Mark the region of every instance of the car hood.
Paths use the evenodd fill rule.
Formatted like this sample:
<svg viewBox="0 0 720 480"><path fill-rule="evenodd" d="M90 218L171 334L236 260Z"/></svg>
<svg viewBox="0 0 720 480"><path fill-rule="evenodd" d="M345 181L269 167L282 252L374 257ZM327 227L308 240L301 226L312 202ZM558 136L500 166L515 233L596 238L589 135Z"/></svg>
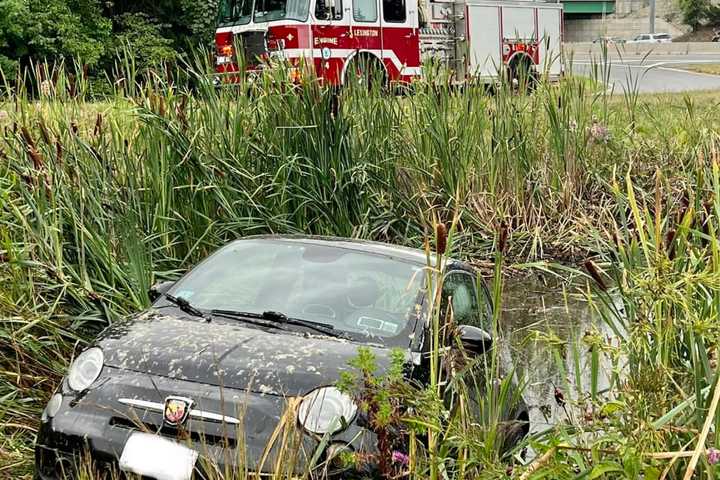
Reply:
<svg viewBox="0 0 720 480"><path fill-rule="evenodd" d="M132 318L115 324L104 331L97 340L97 345L104 350L105 365L127 370L267 394L295 396L305 394L317 387L334 384L343 370L349 370L348 362L357 356L360 345L339 339L279 330L266 331L249 327L239 321L214 320L210 323L198 318L179 317L163 314L153 309ZM370 347L377 359L378 366L382 371L389 363L389 349Z"/></svg>

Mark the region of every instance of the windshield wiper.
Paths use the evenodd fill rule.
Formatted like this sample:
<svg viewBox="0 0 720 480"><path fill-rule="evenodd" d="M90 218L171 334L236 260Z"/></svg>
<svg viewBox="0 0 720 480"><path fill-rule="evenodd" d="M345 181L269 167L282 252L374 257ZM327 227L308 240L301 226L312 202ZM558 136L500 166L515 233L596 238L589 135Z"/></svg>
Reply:
<svg viewBox="0 0 720 480"><path fill-rule="evenodd" d="M188 300L180 296L176 297L172 295L165 293L164 295L170 302L178 307L182 311L188 314L193 316L202 318L206 320L209 320L205 313L200 310L192 305Z"/></svg>
<svg viewBox="0 0 720 480"><path fill-rule="evenodd" d="M210 312L212 315L225 316L233 318L246 319L268 320L270 323L262 322L256 322L268 326L273 326L278 328L278 324L283 324L301 326L308 328L328 336L350 340L346 334L336 330L333 325L290 317L280 312L270 311L266 311L261 314L249 312L242 312L217 309Z"/></svg>
<svg viewBox="0 0 720 480"><path fill-rule="evenodd" d="M243 322L262 327L284 330L281 324L269 321L264 321L263 315L250 312L244 312L229 310L215 309L210 311L211 315L235 320L239 320Z"/></svg>

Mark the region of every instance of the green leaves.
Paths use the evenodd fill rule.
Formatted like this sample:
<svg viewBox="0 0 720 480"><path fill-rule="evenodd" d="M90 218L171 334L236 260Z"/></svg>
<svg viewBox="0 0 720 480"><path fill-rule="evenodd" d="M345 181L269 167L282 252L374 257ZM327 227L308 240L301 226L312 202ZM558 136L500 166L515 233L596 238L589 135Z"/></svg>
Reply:
<svg viewBox="0 0 720 480"><path fill-rule="evenodd" d="M710 0L678 0L678 3L682 12L684 22L691 26L694 30L698 28L703 21L707 19L711 12L711 8L712 4Z"/></svg>
<svg viewBox="0 0 720 480"><path fill-rule="evenodd" d="M111 69L117 52L129 47L141 67L153 66L159 63L174 60L182 54L201 45L210 46L212 42L216 15L217 2L213 0L194 2L187 0L175 0L159 4L136 2L103 2L99 0L48 0L44 2L28 2L21 0L0 0L0 67L6 76L13 76L18 63L27 66L31 61L78 61L85 65Z"/></svg>
<svg viewBox="0 0 720 480"><path fill-rule="evenodd" d="M138 60L138 68L143 70L165 62L177 59L178 53L174 48L174 42L164 36L163 29L167 27L145 13L125 13L115 18L115 23L118 34L113 36L111 47L113 51L122 51L126 49Z"/></svg>

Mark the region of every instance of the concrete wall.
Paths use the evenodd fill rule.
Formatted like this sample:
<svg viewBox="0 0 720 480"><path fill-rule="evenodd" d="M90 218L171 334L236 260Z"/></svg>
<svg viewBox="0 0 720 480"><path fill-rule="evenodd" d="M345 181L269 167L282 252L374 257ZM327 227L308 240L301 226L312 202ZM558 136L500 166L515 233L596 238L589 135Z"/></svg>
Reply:
<svg viewBox="0 0 720 480"><path fill-rule="evenodd" d="M615 12L618 17L622 17L630 14L637 13L648 15L650 0L616 0L615 5ZM656 0L656 16L661 17L679 12L679 8L677 0Z"/></svg>
<svg viewBox="0 0 720 480"><path fill-rule="evenodd" d="M603 16L599 15L591 18L574 18L572 14L565 17L565 41L572 42L591 41L602 36L616 37L630 39L641 33L647 33L649 29L649 0L616 0L615 7L615 13ZM680 36L688 31L683 26L667 22L668 18L674 21L679 15L677 0L656 0L656 32L669 33L674 36Z"/></svg>
<svg viewBox="0 0 720 480"><path fill-rule="evenodd" d="M618 18L610 14L604 18L578 19L566 18L564 34L566 42L582 42L591 41L599 37L604 36L617 37L625 39L632 39L637 35L643 33L647 33L649 29L649 22L648 18L640 18L634 17ZM669 33L674 36L679 36L686 32L660 18L656 18L655 26L656 32Z"/></svg>

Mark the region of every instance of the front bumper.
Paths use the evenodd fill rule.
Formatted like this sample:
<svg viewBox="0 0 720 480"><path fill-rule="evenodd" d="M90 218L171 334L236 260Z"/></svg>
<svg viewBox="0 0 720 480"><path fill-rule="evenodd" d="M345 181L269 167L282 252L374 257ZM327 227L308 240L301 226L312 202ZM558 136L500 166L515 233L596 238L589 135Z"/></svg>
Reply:
<svg viewBox="0 0 720 480"><path fill-rule="evenodd" d="M36 445L36 476L43 480L63 478L79 464L84 466L90 459L98 469L117 469L126 442L134 432L143 431L174 439L200 452L197 470L275 472L280 466L285 473L304 474L309 468L310 460L324 443L318 438L302 431L294 417L284 416L289 402L283 397L253 393L187 381L154 376L105 367L103 375L90 390L80 395L64 392L62 405L56 415L42 423ZM227 419L239 420L238 424L204 418L189 418L183 427L175 428L164 425L162 412L125 404L120 399L136 399L159 403L172 394L194 399L196 408L205 412L214 412ZM376 435L354 424L332 436L331 443L347 445L354 452L371 453L376 451ZM324 461L324 452L319 452L319 464Z"/></svg>

